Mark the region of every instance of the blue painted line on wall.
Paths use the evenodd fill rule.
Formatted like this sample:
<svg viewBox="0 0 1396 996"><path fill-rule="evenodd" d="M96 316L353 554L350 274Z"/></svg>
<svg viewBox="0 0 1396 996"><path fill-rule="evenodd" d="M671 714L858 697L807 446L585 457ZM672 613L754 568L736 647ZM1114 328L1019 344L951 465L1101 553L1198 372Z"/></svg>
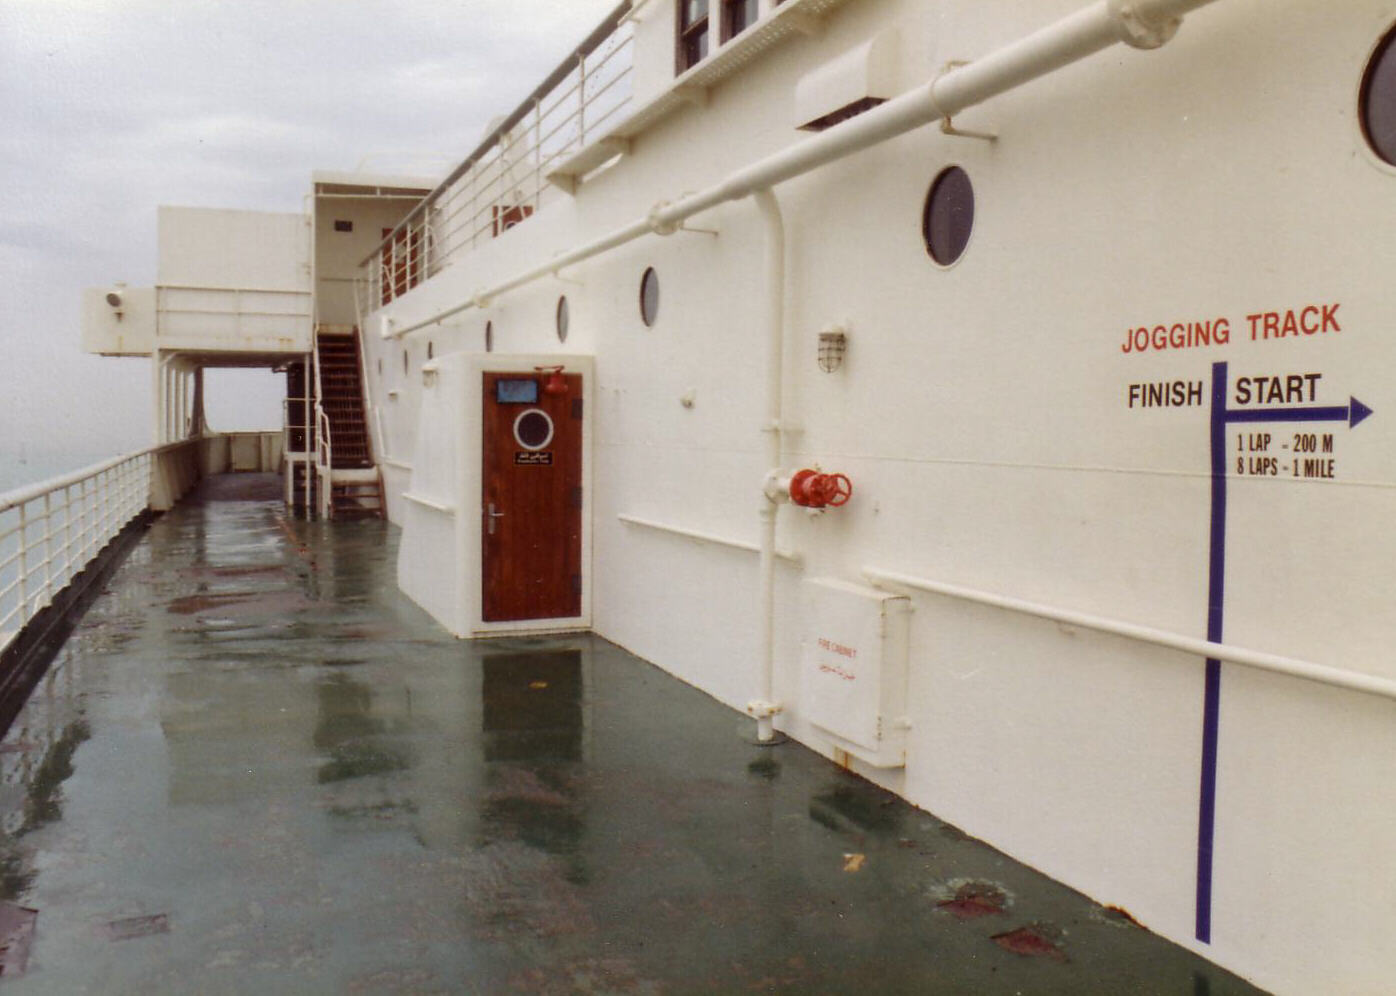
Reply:
<svg viewBox="0 0 1396 996"><path fill-rule="evenodd" d="M1195 937L1202 943L1211 943L1211 907L1221 669L1219 660L1209 657L1206 662L1198 832ZM1220 643L1223 637L1226 513L1226 398L1228 382L1226 362L1216 362L1212 369L1210 442L1211 448L1211 496L1208 589L1207 640Z"/></svg>

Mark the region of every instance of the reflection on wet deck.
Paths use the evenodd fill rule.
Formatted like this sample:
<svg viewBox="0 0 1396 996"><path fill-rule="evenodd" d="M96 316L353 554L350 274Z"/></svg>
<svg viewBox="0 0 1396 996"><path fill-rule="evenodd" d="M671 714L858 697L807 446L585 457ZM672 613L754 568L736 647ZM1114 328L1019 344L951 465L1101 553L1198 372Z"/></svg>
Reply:
<svg viewBox="0 0 1396 996"><path fill-rule="evenodd" d="M26 972L4 983L18 992L901 992L1247 992L1244 984L791 744L770 750L747 744L740 716L596 637L461 643L446 636L395 590L395 531L376 522L328 525L287 520L274 500L214 501L218 484L156 523L88 615L0 746L0 891L9 903L39 910Z"/></svg>

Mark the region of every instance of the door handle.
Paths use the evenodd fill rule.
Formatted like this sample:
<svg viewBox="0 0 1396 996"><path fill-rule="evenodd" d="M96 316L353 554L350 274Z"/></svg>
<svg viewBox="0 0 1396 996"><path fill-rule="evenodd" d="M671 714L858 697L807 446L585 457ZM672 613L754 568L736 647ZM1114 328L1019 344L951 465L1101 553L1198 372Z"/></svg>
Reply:
<svg viewBox="0 0 1396 996"><path fill-rule="evenodd" d="M496 529L495 520L499 518L504 517L505 513L496 511L494 502L488 503L487 518L487 533L494 536Z"/></svg>

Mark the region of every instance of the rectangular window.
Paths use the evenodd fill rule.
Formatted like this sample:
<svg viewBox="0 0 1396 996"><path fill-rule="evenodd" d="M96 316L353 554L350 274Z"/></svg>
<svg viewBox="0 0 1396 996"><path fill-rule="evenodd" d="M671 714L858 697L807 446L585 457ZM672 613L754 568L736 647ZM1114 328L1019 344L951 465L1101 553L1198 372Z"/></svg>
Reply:
<svg viewBox="0 0 1396 996"><path fill-rule="evenodd" d="M538 391L538 383L536 379L500 379L495 382L497 403L506 404L537 404L539 396Z"/></svg>
<svg viewBox="0 0 1396 996"><path fill-rule="evenodd" d="M709 44L709 0L679 0L678 6L677 73L682 73L698 63L708 54Z"/></svg>
<svg viewBox="0 0 1396 996"><path fill-rule="evenodd" d="M758 0L722 0L722 38L724 42L734 37L755 22L758 16Z"/></svg>

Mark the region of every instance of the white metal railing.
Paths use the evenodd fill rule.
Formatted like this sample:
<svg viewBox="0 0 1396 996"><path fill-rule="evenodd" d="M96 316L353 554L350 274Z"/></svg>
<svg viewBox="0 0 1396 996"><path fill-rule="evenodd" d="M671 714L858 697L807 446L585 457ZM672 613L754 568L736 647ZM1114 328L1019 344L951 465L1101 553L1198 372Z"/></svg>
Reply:
<svg viewBox="0 0 1396 996"><path fill-rule="evenodd" d="M710 533L626 514L618 514L617 519L624 523L685 538L704 544L717 545L752 552L759 552L760 548L756 543L724 537ZM801 553L787 549L777 549L774 556L798 563L804 559Z"/></svg>
<svg viewBox="0 0 1396 996"><path fill-rule="evenodd" d="M440 271L450 260L533 216L556 191L546 182L552 167L593 141L631 100L633 22L627 18L632 0L624 0L520 105L489 133L481 144L405 217L361 265L367 269L359 284L359 312L372 313Z"/></svg>
<svg viewBox="0 0 1396 996"><path fill-rule="evenodd" d="M148 506L152 458L159 447L143 450L0 495L0 651L7 647L32 618L51 603L54 597L99 554L109 541Z"/></svg>
<svg viewBox="0 0 1396 996"><path fill-rule="evenodd" d="M317 514L323 518L327 517L330 486L331 469L333 465L332 442L328 415L322 405L324 395L319 344L317 332L312 352L314 388L313 414L314 418L315 465L314 469L315 489L318 500Z"/></svg>
<svg viewBox="0 0 1396 996"><path fill-rule="evenodd" d="M1152 627L944 582L866 566L861 573L871 584L890 589L912 589L1037 617L1065 625L1084 628L1179 651L1200 658L1209 658L1396 700L1396 680L1376 675L1237 646L1204 640Z"/></svg>
<svg viewBox="0 0 1396 996"><path fill-rule="evenodd" d="M310 368L308 363L302 396L283 398L283 449L287 479L285 483L287 505L293 505L296 474L299 466L303 484L301 510L309 515L312 492L314 488L313 476L314 468L311 464L315 431L311 392Z"/></svg>

